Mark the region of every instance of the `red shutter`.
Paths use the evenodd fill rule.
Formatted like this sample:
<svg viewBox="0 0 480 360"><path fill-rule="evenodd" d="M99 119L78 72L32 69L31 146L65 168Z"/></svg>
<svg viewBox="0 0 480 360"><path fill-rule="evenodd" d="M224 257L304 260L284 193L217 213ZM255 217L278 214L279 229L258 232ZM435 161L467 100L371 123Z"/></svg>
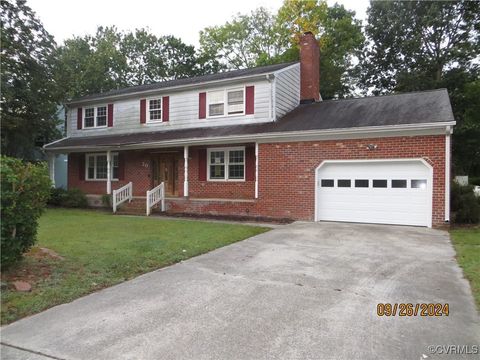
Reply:
<svg viewBox="0 0 480 360"><path fill-rule="evenodd" d="M140 102L140 123L142 123L142 124L146 123L146 99L141 99Z"/></svg>
<svg viewBox="0 0 480 360"><path fill-rule="evenodd" d="M253 114L254 114L254 86L247 86L246 89L246 96L245 113L246 115Z"/></svg>
<svg viewBox="0 0 480 360"><path fill-rule="evenodd" d="M121 152L118 155L118 174L119 180L124 180L125 178L125 154Z"/></svg>
<svg viewBox="0 0 480 360"><path fill-rule="evenodd" d="M164 96L162 99L162 121L164 122L168 122L169 120L169 96Z"/></svg>
<svg viewBox="0 0 480 360"><path fill-rule="evenodd" d="M255 148L253 147L247 147L245 150L245 159L246 177L245 177L247 181L254 181L255 179L255 170L256 165L255 152Z"/></svg>
<svg viewBox="0 0 480 360"><path fill-rule="evenodd" d="M82 117L82 108L78 108L77 111L77 129L82 129L83 120Z"/></svg>
<svg viewBox="0 0 480 360"><path fill-rule="evenodd" d="M198 158L199 173L198 178L199 176L199 181L206 181L207 179L207 150L205 149L200 149L198 150L199 160Z"/></svg>
<svg viewBox="0 0 480 360"><path fill-rule="evenodd" d="M79 177L79 180L85 180L85 164L86 160L85 158L85 154L79 154L78 157L78 163L79 169L78 173Z"/></svg>
<svg viewBox="0 0 480 360"><path fill-rule="evenodd" d="M204 92L200 93L199 94L199 119L205 119L206 117L206 93Z"/></svg>
<svg viewBox="0 0 480 360"><path fill-rule="evenodd" d="M108 127L113 127L113 118L114 104L108 104Z"/></svg>

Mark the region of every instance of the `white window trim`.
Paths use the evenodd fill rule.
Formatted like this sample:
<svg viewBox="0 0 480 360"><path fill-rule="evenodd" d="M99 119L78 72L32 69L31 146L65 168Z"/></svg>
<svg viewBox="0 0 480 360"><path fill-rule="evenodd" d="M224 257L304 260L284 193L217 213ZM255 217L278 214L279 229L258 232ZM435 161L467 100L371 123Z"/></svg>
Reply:
<svg viewBox="0 0 480 360"><path fill-rule="evenodd" d="M222 148L207 148L207 181L216 182L246 182L246 154L245 147L224 147ZM244 155L243 166L244 171L243 172L243 179L228 179L229 173L228 175L229 169L229 152L238 150L243 150ZM211 163L211 152L217 152L222 150L225 154L224 168L225 168L225 179L210 179L210 165L216 165Z"/></svg>
<svg viewBox="0 0 480 360"><path fill-rule="evenodd" d="M211 119L226 117L245 116L246 98L246 86L241 87L227 88L207 91L206 100L206 111L207 119L213 118ZM242 113L232 114L228 114L228 92L235 91L239 90L243 90L243 109ZM209 111L209 107L210 103L209 94L213 92L218 92L223 90L224 96L223 94L224 114L218 115L210 116Z"/></svg>
<svg viewBox="0 0 480 360"><path fill-rule="evenodd" d="M83 118L83 125L82 129L87 130L102 128L104 128L108 127L108 119L109 113L108 105L95 105L97 106L92 106L84 107L82 116ZM98 110L99 107L105 107L106 109L106 121L105 125L98 126L97 124ZM93 108L94 110L94 126L92 127L86 127L86 120L85 122L86 116L86 109L90 109Z"/></svg>
<svg viewBox="0 0 480 360"><path fill-rule="evenodd" d="M97 156L107 156L107 153L86 153L85 156L85 181L91 181L106 182L108 178L102 179L98 179L96 178L97 166L96 167L97 160ZM88 161L90 156L94 156L95 157L94 164L94 178L89 178L88 175ZM116 178L113 178L113 158L114 156L118 156L118 152L112 152L111 155L111 181L117 181L120 179Z"/></svg>
<svg viewBox="0 0 480 360"><path fill-rule="evenodd" d="M146 99L146 109L147 115L146 117L147 123L154 124L162 123L163 121L163 96L154 96L156 97L151 97ZM160 109L159 109L161 112L161 119L150 119L150 100L160 100Z"/></svg>

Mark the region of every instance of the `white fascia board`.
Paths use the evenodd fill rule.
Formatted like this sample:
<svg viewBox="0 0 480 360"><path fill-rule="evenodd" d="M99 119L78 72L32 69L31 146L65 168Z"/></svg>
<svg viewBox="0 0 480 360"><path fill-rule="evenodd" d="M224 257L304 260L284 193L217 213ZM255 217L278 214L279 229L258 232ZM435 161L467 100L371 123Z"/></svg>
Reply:
<svg viewBox="0 0 480 360"><path fill-rule="evenodd" d="M204 145L227 144L243 142L274 143L279 142L312 141L371 138L406 136L437 135L445 135L449 126L453 126L456 122L444 122L440 123L431 123L368 127L340 129L297 131L287 132L237 135L203 138L189 138L176 140L160 141L136 144L104 146L74 146L62 148L46 149L48 151L61 152L66 150L71 151L99 150L116 149L129 149L134 150L139 149L160 148L189 145Z"/></svg>

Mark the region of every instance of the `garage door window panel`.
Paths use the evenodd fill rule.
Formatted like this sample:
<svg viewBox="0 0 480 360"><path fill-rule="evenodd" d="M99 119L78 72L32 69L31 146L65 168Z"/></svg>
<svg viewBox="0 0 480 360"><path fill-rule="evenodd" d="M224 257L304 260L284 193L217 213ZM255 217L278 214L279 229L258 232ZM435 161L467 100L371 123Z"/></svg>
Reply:
<svg viewBox="0 0 480 360"><path fill-rule="evenodd" d="M332 179L322 179L321 182L321 187L334 187L334 180Z"/></svg>
<svg viewBox="0 0 480 360"><path fill-rule="evenodd" d="M373 188L387 188L388 184L388 181L386 180L374 179L376 180L372 180L372 184Z"/></svg>
<svg viewBox="0 0 480 360"><path fill-rule="evenodd" d="M411 181L411 188L413 188L426 189L427 185L427 180L423 179L418 179L420 180L414 179L412 180Z"/></svg>
<svg viewBox="0 0 480 360"><path fill-rule="evenodd" d="M337 180L337 185L338 187L349 188L351 187L351 180L349 179L341 179Z"/></svg>
<svg viewBox="0 0 480 360"><path fill-rule="evenodd" d="M365 179L356 179L355 182L355 187L358 188L368 188L369 186L369 180Z"/></svg>
<svg viewBox="0 0 480 360"><path fill-rule="evenodd" d="M400 180L394 179L396 180L392 180L392 188L407 188L407 180Z"/></svg>

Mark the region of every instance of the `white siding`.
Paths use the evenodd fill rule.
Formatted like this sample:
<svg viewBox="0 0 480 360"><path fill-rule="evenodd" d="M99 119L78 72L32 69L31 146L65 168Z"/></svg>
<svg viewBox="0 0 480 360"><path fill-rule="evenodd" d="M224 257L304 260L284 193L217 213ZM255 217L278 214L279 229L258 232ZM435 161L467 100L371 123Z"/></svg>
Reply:
<svg viewBox="0 0 480 360"><path fill-rule="evenodd" d="M298 106L300 102L300 64L296 64L278 72L275 79L275 109L276 119L278 119Z"/></svg>
<svg viewBox="0 0 480 360"><path fill-rule="evenodd" d="M271 84L266 80L257 81L253 82L212 87L192 90L169 92L159 92L158 95L170 96L169 109L169 122L154 124L140 124L140 100L146 96L115 101L103 101L97 104L89 104L89 106L102 105L109 103L114 103L114 125L110 128L77 130L77 107L71 107L68 116L68 136L84 136L113 134L137 132L144 132L183 128L245 124L264 122L272 121ZM251 85L255 86L254 114L237 116L201 119L198 118L199 104L199 93L202 92L227 88Z"/></svg>

